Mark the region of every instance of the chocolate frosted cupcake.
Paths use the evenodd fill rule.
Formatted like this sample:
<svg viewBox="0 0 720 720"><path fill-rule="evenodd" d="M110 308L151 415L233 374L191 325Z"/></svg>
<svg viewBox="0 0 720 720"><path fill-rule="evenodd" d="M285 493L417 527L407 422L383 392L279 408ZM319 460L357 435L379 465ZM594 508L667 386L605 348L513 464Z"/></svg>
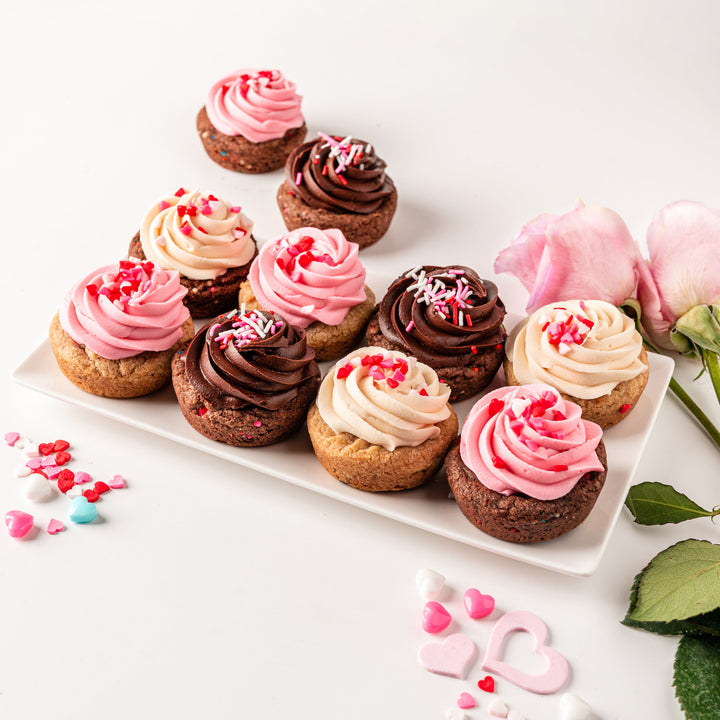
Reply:
<svg viewBox="0 0 720 720"><path fill-rule="evenodd" d="M249 173L261 173L271 171L282 167L292 149L302 142L306 134L306 127L301 110L302 97L297 94L295 84L287 80L279 70L242 69L224 77L211 87L205 104L198 114L196 125L202 143L210 158L227 169Z"/></svg>
<svg viewBox="0 0 720 720"><path fill-rule="evenodd" d="M391 178L385 173L386 163L378 157L370 144L362 140L319 133L321 139L305 143L291 153L285 165L285 180L277 193L277 201L288 231L308 226L324 229L339 228L348 240L357 243L361 249L375 243L387 232L397 206L397 192Z"/></svg>
<svg viewBox="0 0 720 720"><path fill-rule="evenodd" d="M174 357L172 367L173 384L183 415L194 429L212 439L233 445L249 447L267 445L280 441L300 427L320 385L320 370L314 359L314 351L307 344L304 330L288 324L281 316L268 312L255 311L247 312L243 308L215 319L196 334L185 350Z"/></svg>
<svg viewBox="0 0 720 720"><path fill-rule="evenodd" d="M413 355L436 371L439 377L451 387L451 401L459 401L476 394L490 383L503 360L506 334L502 323L506 312L494 283L480 278L475 271L463 266L428 266L415 268L396 279L385 294L367 328L367 339L369 344L400 351Z"/></svg>
<svg viewBox="0 0 720 720"><path fill-rule="evenodd" d="M150 260L163 269L179 271L181 283L189 290L183 301L194 318L212 317L237 307L237 291L247 276L251 262L257 253L256 244L252 235L253 223L238 207L214 195L179 188L174 194L166 196L154 204L146 213L139 231L130 243L128 256Z"/></svg>

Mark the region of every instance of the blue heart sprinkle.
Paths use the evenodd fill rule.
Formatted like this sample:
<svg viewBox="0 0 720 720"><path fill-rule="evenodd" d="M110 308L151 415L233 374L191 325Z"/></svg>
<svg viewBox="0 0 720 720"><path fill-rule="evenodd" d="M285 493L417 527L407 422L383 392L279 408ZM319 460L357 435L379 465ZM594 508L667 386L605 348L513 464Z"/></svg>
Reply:
<svg viewBox="0 0 720 720"><path fill-rule="evenodd" d="M95 505L88 502L87 498L83 496L79 496L72 499L70 507L69 517L72 522L79 523L88 523L94 520L97 516L97 509Z"/></svg>

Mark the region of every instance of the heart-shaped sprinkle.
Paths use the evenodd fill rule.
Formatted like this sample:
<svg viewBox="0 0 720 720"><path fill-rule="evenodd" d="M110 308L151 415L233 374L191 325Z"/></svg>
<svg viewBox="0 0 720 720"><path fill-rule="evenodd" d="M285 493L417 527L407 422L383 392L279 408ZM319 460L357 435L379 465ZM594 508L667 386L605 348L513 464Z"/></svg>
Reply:
<svg viewBox="0 0 720 720"><path fill-rule="evenodd" d="M32 515L19 510L13 510L6 513L5 520L9 535L14 538L23 538L30 530L33 526L34 519Z"/></svg>
<svg viewBox="0 0 720 720"><path fill-rule="evenodd" d="M36 470L42 466L42 459L38 457L30 458L26 463L26 467L32 470Z"/></svg>
<svg viewBox="0 0 720 720"><path fill-rule="evenodd" d="M91 481L92 477L86 472L82 471L79 471L75 473L74 483L77 485L83 484Z"/></svg>
<svg viewBox="0 0 720 720"><path fill-rule="evenodd" d="M438 633L447 628L452 619L450 613L439 603L435 601L430 601L425 604L423 611L422 627L425 631L432 634Z"/></svg>
<svg viewBox="0 0 720 720"><path fill-rule="evenodd" d="M53 452L60 452L69 449L69 442L65 440L57 439L53 445Z"/></svg>
<svg viewBox="0 0 720 720"><path fill-rule="evenodd" d="M38 503L47 501L53 498L55 494L54 488L42 474L34 473L27 478L24 488L24 495L27 500Z"/></svg>
<svg viewBox="0 0 720 720"><path fill-rule="evenodd" d="M4 436L4 440L8 446L14 446L20 438L19 433L15 432L7 432Z"/></svg>
<svg viewBox="0 0 720 720"><path fill-rule="evenodd" d="M499 698L495 698L491 704L488 709L489 714L495 717L506 718L508 714L508 709L504 702Z"/></svg>
<svg viewBox="0 0 720 720"><path fill-rule="evenodd" d="M422 598L430 598L435 597L439 594L443 587L445 582L445 577L439 573L427 568L423 568L418 571L416 575L416 585Z"/></svg>
<svg viewBox="0 0 720 720"><path fill-rule="evenodd" d="M53 467L57 465L55 458L51 456L46 456L48 457L43 457L40 461L40 465L45 468L48 467Z"/></svg>
<svg viewBox="0 0 720 720"><path fill-rule="evenodd" d="M51 535L57 534L65 529L65 525L59 520L52 518L49 522L47 528L47 533Z"/></svg>
<svg viewBox="0 0 720 720"><path fill-rule="evenodd" d="M79 523L88 523L94 520L97 516L97 509L95 505L88 502L88 501L83 495L72 499L70 507L69 517L72 522Z"/></svg>
<svg viewBox="0 0 720 720"><path fill-rule="evenodd" d="M82 488L76 485L75 485L66 492L66 496L69 498L73 498L77 497L82 496Z"/></svg>
<svg viewBox="0 0 720 720"><path fill-rule="evenodd" d="M434 643L429 643L422 646L418 653L418 661L421 666L433 673L462 679L475 654L475 644L470 638L458 633L448 636L442 644Z"/></svg>
<svg viewBox="0 0 720 720"><path fill-rule="evenodd" d="M21 465L16 467L15 474L16 477L20 478L29 476L32 472L32 469L26 465Z"/></svg>
<svg viewBox="0 0 720 720"><path fill-rule="evenodd" d="M48 467L41 470L37 470L36 472L41 472L49 479L54 479L62 473L62 468L58 466L54 466L52 467Z"/></svg>
<svg viewBox="0 0 720 720"><path fill-rule="evenodd" d="M74 480L71 478L58 478L57 486L59 491L63 493L67 493L74 485Z"/></svg>
<svg viewBox="0 0 720 720"><path fill-rule="evenodd" d="M44 456L48 456L54 452L53 443L40 443L38 446L38 450L40 454Z"/></svg>
<svg viewBox="0 0 720 720"><path fill-rule="evenodd" d="M580 697L571 693L564 693L561 698L559 704L560 716L560 720L589 720L592 710L590 705Z"/></svg>
<svg viewBox="0 0 720 720"><path fill-rule="evenodd" d="M102 481L98 481L94 484L93 488L98 494L102 494L110 490L110 486L106 483Z"/></svg>
<svg viewBox="0 0 720 720"><path fill-rule="evenodd" d="M490 676L486 676L477 682L478 687L485 692L489 693L493 693L495 688L495 684L494 679Z"/></svg>
<svg viewBox="0 0 720 720"><path fill-rule="evenodd" d="M37 445L29 442L23 446L23 453L26 457L31 458L37 457L40 455L39 450Z"/></svg>
<svg viewBox="0 0 720 720"><path fill-rule="evenodd" d="M85 490L82 494L89 503L95 503L99 499L100 495L98 492L90 488Z"/></svg>
<svg viewBox="0 0 720 720"><path fill-rule="evenodd" d="M476 706L476 702L472 695L466 692L462 692L457 701L457 706L462 709L468 709L472 708Z"/></svg>
<svg viewBox="0 0 720 720"><path fill-rule="evenodd" d="M71 460L71 454L64 451L55 453L55 460L58 465L62 465L66 463Z"/></svg>
<svg viewBox="0 0 720 720"><path fill-rule="evenodd" d="M473 619L480 619L486 617L492 613L495 607L495 601L493 597L489 595L485 595L475 588L471 588L466 591L464 595L464 605L469 616Z"/></svg>
<svg viewBox="0 0 720 720"><path fill-rule="evenodd" d="M57 478L59 480L68 480L75 481L75 473L69 469L64 468L59 471Z"/></svg>
<svg viewBox="0 0 720 720"><path fill-rule="evenodd" d="M125 481L122 475L116 474L109 480L107 484L108 484L110 488L117 489L124 488L126 485Z"/></svg>

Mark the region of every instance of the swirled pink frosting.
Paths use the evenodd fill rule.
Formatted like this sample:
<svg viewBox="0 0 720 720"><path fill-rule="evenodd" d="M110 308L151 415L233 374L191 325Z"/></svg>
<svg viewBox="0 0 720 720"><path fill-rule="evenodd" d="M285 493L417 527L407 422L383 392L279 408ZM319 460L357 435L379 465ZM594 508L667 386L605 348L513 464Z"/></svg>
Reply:
<svg viewBox="0 0 720 720"><path fill-rule="evenodd" d="M333 326L341 324L349 309L365 300L365 270L358 258L359 245L348 241L339 229L322 230L305 226L268 242L262 248L250 267L249 278L254 295L263 308L277 312L293 324L305 327L316 321Z"/></svg>
<svg viewBox="0 0 720 720"><path fill-rule="evenodd" d="M169 349L182 337L182 325L190 316L182 301L187 291L180 283L178 271L164 271L152 263L129 260L102 267L90 273L71 289L59 311L59 319L63 328L75 342L85 346L100 356L112 360L127 358L148 351L161 351Z"/></svg>
<svg viewBox="0 0 720 720"><path fill-rule="evenodd" d="M300 127L305 123L301 108L302 96L297 94L295 84L289 81L277 70L241 69L223 78L211 87L206 102L206 110L211 123L223 134L233 136L241 135L251 142L258 143L282 137L287 130Z"/></svg>
<svg viewBox="0 0 720 720"><path fill-rule="evenodd" d="M472 470L483 485L504 495L521 493L539 500L551 500L567 495L585 473L604 470L596 452L602 433L600 426L581 418L581 408L576 404L565 400L548 384L532 384L522 386L504 387L487 394L474 405L464 422L461 434L460 451L463 462Z"/></svg>

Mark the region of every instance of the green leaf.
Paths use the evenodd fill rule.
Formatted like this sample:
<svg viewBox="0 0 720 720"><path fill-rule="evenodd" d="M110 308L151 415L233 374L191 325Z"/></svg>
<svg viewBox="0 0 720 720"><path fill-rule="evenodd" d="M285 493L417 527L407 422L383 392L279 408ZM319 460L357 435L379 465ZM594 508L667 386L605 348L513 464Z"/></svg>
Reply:
<svg viewBox="0 0 720 720"><path fill-rule="evenodd" d="M675 620L682 620L713 611L720 606L720 546L705 541L690 539L678 543L656 555L641 575L637 589L637 605L629 615L630 619L639 622L669 622Z"/></svg>
<svg viewBox="0 0 720 720"><path fill-rule="evenodd" d="M655 482L644 482L630 488L625 503L632 514L636 523L644 525L654 525L670 523L677 523L699 517L714 517L718 513L703 509L685 495L675 490L672 486Z"/></svg>
<svg viewBox="0 0 720 720"><path fill-rule="evenodd" d="M683 637L680 641L676 654L674 668L674 684L676 696L687 720L718 720L720 716L720 639L705 637Z"/></svg>

